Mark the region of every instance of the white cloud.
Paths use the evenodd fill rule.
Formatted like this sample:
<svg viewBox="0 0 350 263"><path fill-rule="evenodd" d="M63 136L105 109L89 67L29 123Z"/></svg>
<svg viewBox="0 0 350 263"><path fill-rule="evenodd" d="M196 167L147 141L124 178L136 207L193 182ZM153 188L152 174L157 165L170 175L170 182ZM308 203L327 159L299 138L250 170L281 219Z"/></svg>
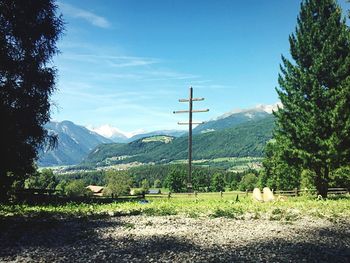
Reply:
<svg viewBox="0 0 350 263"><path fill-rule="evenodd" d="M87 62L97 64L103 63L111 67L116 67L121 68L126 67L145 66L154 64L162 62L161 60L156 58L140 57L132 56L119 56L107 55L85 54L78 54L75 52L73 53L66 53L61 56L64 59L82 62Z"/></svg>
<svg viewBox="0 0 350 263"><path fill-rule="evenodd" d="M69 4L64 3L62 2L58 2L58 4L64 15L66 15L75 18L79 18L84 20L95 26L103 28L108 28L111 26L107 19L101 16L99 16L93 13L80 8L75 7Z"/></svg>

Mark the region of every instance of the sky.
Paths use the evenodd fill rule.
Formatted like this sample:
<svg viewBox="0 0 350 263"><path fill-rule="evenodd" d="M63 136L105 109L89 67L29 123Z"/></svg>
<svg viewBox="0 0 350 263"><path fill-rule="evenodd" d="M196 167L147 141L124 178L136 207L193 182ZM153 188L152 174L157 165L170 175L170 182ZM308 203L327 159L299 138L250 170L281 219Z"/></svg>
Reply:
<svg viewBox="0 0 350 263"><path fill-rule="evenodd" d="M273 104L279 101L275 90L282 54L288 57L289 49L288 36L294 31L301 0L295 0L218 0L70 0L59 0L58 6L65 22L65 31L58 44L61 53L53 59L58 72L57 89L53 97L52 119L57 121L70 120L77 124L93 128L112 126L122 131L129 136L139 132L168 129L183 129L187 127L177 125L177 122L186 120L188 115L173 114L173 110L182 110L189 106L185 103L179 103L178 99L188 97L190 85L194 90L194 97L205 97L204 101L194 103L194 109L211 109L208 113L194 114L194 120L209 120L234 109L253 107L258 104ZM344 0L340 3L349 9Z"/></svg>

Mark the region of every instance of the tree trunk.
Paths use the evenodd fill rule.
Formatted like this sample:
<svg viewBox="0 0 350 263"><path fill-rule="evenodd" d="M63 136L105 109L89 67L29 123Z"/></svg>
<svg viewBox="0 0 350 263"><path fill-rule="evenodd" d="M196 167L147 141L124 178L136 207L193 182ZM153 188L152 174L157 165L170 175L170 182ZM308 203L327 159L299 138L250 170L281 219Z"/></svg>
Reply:
<svg viewBox="0 0 350 263"><path fill-rule="evenodd" d="M317 195L321 195L323 198L327 198L328 186L329 169L328 166L323 167L325 168L321 168L316 170L316 174L315 183L317 191Z"/></svg>

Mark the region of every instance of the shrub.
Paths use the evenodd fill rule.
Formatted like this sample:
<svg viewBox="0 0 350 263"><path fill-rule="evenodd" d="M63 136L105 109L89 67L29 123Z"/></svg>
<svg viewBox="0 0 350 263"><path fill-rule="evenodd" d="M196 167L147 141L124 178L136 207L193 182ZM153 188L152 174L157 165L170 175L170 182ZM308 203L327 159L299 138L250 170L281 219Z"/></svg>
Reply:
<svg viewBox="0 0 350 263"><path fill-rule="evenodd" d="M305 169L301 172L301 177L300 188L303 189L313 189L315 186L314 182L315 178L315 173L312 171Z"/></svg>
<svg viewBox="0 0 350 263"><path fill-rule="evenodd" d="M26 180L25 184L27 188L42 189L53 189L57 186L58 182L56 178L51 169L44 169L40 172L36 172L32 175Z"/></svg>
<svg viewBox="0 0 350 263"><path fill-rule="evenodd" d="M333 187L343 187L349 189L350 189L350 166L344 166L335 170L331 175L331 181L330 186Z"/></svg>
<svg viewBox="0 0 350 263"><path fill-rule="evenodd" d="M256 185L258 180L258 179L256 175L252 173L247 173L249 174L244 175L241 180L239 186L239 190L243 191L247 190L252 191Z"/></svg>
<svg viewBox="0 0 350 263"><path fill-rule="evenodd" d="M92 192L88 189L86 188L83 180L76 180L69 182L65 188L65 192L67 196L71 197L86 196L92 196Z"/></svg>

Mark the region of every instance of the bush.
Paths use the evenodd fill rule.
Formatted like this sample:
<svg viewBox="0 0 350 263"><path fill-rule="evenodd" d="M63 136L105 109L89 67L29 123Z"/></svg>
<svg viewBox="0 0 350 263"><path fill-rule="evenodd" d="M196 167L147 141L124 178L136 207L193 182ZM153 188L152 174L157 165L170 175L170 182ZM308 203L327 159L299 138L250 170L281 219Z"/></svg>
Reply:
<svg viewBox="0 0 350 263"><path fill-rule="evenodd" d="M331 178L330 187L341 187L345 188L350 189L350 166L344 166L337 169L331 174Z"/></svg>
<svg viewBox="0 0 350 263"><path fill-rule="evenodd" d="M142 195L146 194L146 191L144 189L140 188L141 189L135 189L131 191L132 195Z"/></svg>
<svg viewBox="0 0 350 263"><path fill-rule="evenodd" d="M83 180L75 180L70 182L66 185L65 190L66 195L70 197L87 196L92 196L92 192L88 189L86 187Z"/></svg>
<svg viewBox="0 0 350 263"><path fill-rule="evenodd" d="M157 179L154 181L154 188L161 188L162 186L161 180Z"/></svg>
<svg viewBox="0 0 350 263"><path fill-rule="evenodd" d="M316 176L314 172L306 169L301 172L301 176L300 189L311 189L315 188L315 176Z"/></svg>
<svg viewBox="0 0 350 263"><path fill-rule="evenodd" d="M27 188L42 189L50 189L54 190L58 183L58 182L56 178L51 169L44 169L40 172L36 172L32 175L26 180L25 184Z"/></svg>
<svg viewBox="0 0 350 263"><path fill-rule="evenodd" d="M150 188L149 183L147 179L143 179L141 182L141 187L142 189L145 193L148 192L149 188Z"/></svg>
<svg viewBox="0 0 350 263"><path fill-rule="evenodd" d="M256 185L258 180L257 176L253 173L249 173L245 175L244 175L241 180L239 186L239 190L243 191L248 190L248 191L252 191Z"/></svg>

